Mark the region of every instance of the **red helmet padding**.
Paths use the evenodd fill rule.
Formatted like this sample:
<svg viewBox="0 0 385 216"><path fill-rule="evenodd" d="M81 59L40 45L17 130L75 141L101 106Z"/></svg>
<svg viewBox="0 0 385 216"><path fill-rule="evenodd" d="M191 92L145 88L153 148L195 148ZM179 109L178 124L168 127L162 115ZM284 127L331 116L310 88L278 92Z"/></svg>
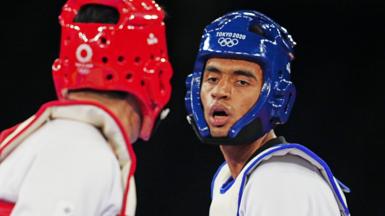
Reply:
<svg viewBox="0 0 385 216"><path fill-rule="evenodd" d="M64 98L68 90L89 89L112 91L123 91L133 95L140 101L143 120L140 138L148 140L155 122L159 114L170 98L171 92L170 80L172 75L172 68L169 62L165 35L164 12L154 1L146 0L69 0L64 6L59 19L62 29L60 55L53 65L53 76L57 94L60 99ZM90 23L74 23L73 21L81 7L90 4L96 4L109 6L117 9L120 15L118 24Z"/></svg>

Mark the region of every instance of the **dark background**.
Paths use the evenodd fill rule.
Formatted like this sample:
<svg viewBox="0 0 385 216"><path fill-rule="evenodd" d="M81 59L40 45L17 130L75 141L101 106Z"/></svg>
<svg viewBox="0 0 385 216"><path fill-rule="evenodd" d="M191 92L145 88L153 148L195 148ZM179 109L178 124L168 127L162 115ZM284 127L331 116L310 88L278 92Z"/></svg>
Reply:
<svg viewBox="0 0 385 216"><path fill-rule="evenodd" d="M385 68L385 1L368 1L328 0L324 1L232 0L159 0L160 5L164 7L168 14L166 21L169 46L169 54L174 67L173 88L171 103L172 113L164 122L151 141L147 143L141 142L135 144L138 160L138 166L136 176L138 191L138 204L137 215L208 215L210 197L209 193L211 177L223 159L217 147L207 146L200 144L185 120L184 100L184 80L186 75L191 72L203 27L214 19L227 12L239 9L254 9L263 12L288 29L298 45L296 49L296 59L292 68L294 81L297 88L297 99L289 123L276 129L278 134L286 136L288 141L301 143L309 147L327 161L336 176L352 189L352 193L346 196L352 215L385 215L385 162L383 148L385 98L383 85ZM1 29L0 88L1 97L0 116L0 128L4 129L25 119L37 111L41 104L55 98L54 90L51 78L51 64L58 55L60 30L57 18L64 0L16 1L1 4L2 12L0 16Z"/></svg>

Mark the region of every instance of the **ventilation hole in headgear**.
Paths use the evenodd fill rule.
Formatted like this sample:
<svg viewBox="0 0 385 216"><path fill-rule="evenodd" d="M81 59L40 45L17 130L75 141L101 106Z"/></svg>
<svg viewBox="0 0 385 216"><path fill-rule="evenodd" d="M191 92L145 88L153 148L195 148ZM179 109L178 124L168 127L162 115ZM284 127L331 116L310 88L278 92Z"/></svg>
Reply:
<svg viewBox="0 0 385 216"><path fill-rule="evenodd" d="M94 23L117 24L119 20L120 16L118 9L112 6L109 6L96 3L89 3L84 5L79 9L77 14L73 20L73 22L80 23ZM96 2L98 1L94 1L92 2Z"/></svg>
<svg viewBox="0 0 385 216"><path fill-rule="evenodd" d="M160 54L163 55L164 54L164 50L162 49L160 49Z"/></svg>
<svg viewBox="0 0 385 216"><path fill-rule="evenodd" d="M126 78L125 76L126 80L131 80L133 76L131 73L126 74Z"/></svg>
<svg viewBox="0 0 385 216"><path fill-rule="evenodd" d="M102 57L102 61L105 65L108 61L108 58L106 57Z"/></svg>
<svg viewBox="0 0 385 216"><path fill-rule="evenodd" d="M141 80L140 84L142 87L145 86L145 81L143 80Z"/></svg>
<svg viewBox="0 0 385 216"><path fill-rule="evenodd" d="M257 34L263 37L265 37L265 34L263 28L258 24L254 24L256 23L252 24L249 27L249 31Z"/></svg>
<svg viewBox="0 0 385 216"><path fill-rule="evenodd" d="M113 75L111 74L107 74L106 76L106 80L110 80L109 81L113 79Z"/></svg>
<svg viewBox="0 0 385 216"><path fill-rule="evenodd" d="M121 63L125 60L124 56L118 56L117 60L119 60L117 61Z"/></svg>
<svg viewBox="0 0 385 216"><path fill-rule="evenodd" d="M160 78L163 74L163 70L160 69L159 72L159 73Z"/></svg>
<svg viewBox="0 0 385 216"><path fill-rule="evenodd" d="M151 61L152 60L156 59L155 58L155 57L152 53L150 56Z"/></svg>
<svg viewBox="0 0 385 216"><path fill-rule="evenodd" d="M106 45L108 41L107 40L105 37L101 37L100 39L100 43L104 45Z"/></svg>
<svg viewBox="0 0 385 216"><path fill-rule="evenodd" d="M136 63L140 63L141 59L139 56L136 56L134 59L135 64Z"/></svg>

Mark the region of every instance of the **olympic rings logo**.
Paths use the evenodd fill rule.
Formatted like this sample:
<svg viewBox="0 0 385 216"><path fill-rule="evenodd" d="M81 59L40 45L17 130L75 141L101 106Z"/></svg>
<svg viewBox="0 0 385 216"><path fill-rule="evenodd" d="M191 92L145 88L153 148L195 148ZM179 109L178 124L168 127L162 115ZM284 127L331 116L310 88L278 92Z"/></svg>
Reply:
<svg viewBox="0 0 385 216"><path fill-rule="evenodd" d="M239 41L238 39L234 38L228 38L220 37L218 40L218 44L223 47L227 46L228 47L232 47L238 45Z"/></svg>

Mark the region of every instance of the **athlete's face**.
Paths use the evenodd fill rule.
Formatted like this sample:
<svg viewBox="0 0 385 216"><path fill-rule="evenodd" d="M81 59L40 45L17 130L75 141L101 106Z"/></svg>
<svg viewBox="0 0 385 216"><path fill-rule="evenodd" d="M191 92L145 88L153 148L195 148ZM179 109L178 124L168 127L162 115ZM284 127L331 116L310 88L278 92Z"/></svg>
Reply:
<svg viewBox="0 0 385 216"><path fill-rule="evenodd" d="M263 82L263 75L262 70L259 64L248 61L218 58L212 58L207 61L202 80L202 85L200 94L203 106L205 119L208 124L212 137L223 137L227 136L229 130L233 124L249 111L251 107L255 104L259 97Z"/></svg>

